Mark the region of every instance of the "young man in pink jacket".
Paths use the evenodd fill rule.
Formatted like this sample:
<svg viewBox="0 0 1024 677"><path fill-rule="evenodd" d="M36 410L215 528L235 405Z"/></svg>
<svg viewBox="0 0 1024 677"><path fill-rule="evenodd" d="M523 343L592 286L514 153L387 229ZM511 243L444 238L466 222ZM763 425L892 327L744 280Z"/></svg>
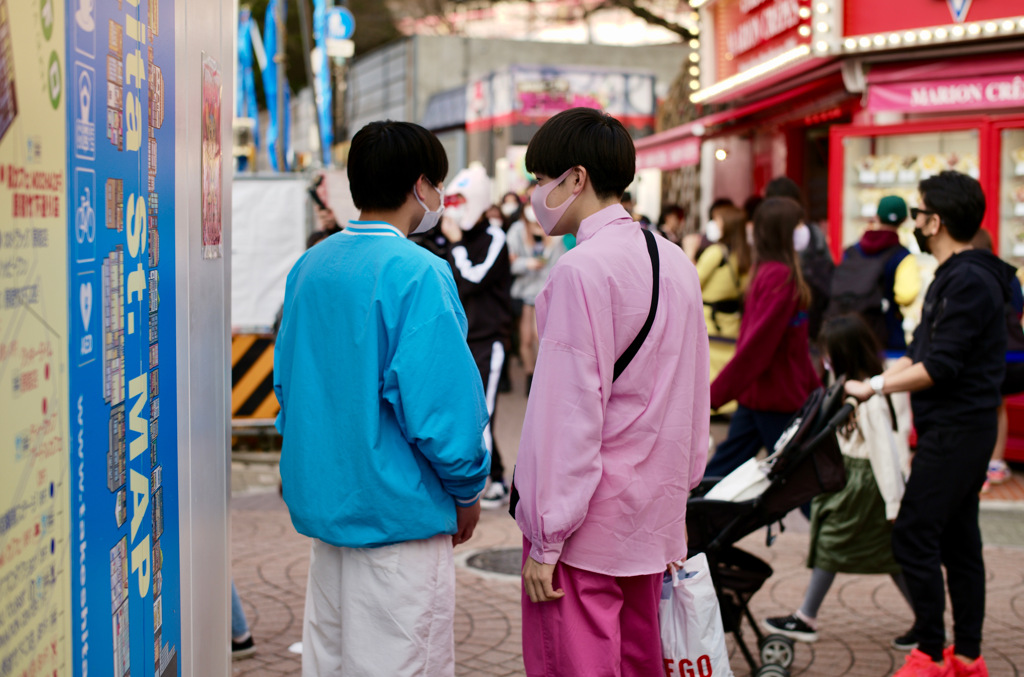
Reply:
<svg viewBox="0 0 1024 677"><path fill-rule="evenodd" d="M562 677L604 674L645 677L663 672L657 608L666 564L686 557L685 511L689 493L702 477L708 450L709 404L708 343L698 276L682 250L662 238L648 238L618 201L635 174L635 148L622 123L594 109L574 108L552 117L535 135L527 150L526 165L540 182L531 199L539 223L550 235L576 234L578 245L561 258L536 302L540 348L518 456L513 513L524 536L522 618L524 659L528 676ZM647 327L648 332L624 370L621 359Z"/></svg>

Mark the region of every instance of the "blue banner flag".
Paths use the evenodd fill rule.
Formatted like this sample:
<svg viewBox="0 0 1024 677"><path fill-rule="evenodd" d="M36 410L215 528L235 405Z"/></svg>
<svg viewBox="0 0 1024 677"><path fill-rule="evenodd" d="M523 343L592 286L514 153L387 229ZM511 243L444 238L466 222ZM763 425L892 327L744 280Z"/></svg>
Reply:
<svg viewBox="0 0 1024 677"><path fill-rule="evenodd" d="M334 141L333 126L333 94L331 86L330 67L326 46L327 21L326 0L313 0L313 31L315 42L317 46L316 54L317 60L314 65L316 69L314 86L315 98L320 124L323 163L328 167L331 163L331 149Z"/></svg>
<svg viewBox="0 0 1024 677"><path fill-rule="evenodd" d="M282 15L287 16L287 0L271 0L267 7L265 16L264 39L265 47L268 57L263 73L264 90L267 98L268 121L267 130L267 147L271 168L275 171L287 171L290 151L290 99L287 78L281 85L284 89L284 130L278 130L278 94L277 65L274 58L278 50L278 40L284 38L278 35L276 14L279 4ZM284 144L284 167L279 166L277 155L277 145L283 137Z"/></svg>
<svg viewBox="0 0 1024 677"><path fill-rule="evenodd" d="M238 37L238 75L236 79L236 117L253 119L253 142L258 150L259 142L258 114L253 71L253 48L252 35L253 23L249 9L241 9L239 14ZM243 159L243 165L239 168L244 171L247 160Z"/></svg>

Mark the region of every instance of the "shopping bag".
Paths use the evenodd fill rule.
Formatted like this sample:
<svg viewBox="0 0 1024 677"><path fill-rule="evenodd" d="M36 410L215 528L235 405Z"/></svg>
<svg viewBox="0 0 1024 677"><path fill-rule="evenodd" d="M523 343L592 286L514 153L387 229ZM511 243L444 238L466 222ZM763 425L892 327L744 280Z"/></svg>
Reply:
<svg viewBox="0 0 1024 677"><path fill-rule="evenodd" d="M734 677L729 664L722 618L706 555L701 553L686 561L681 569L674 568L665 574L659 609L660 631L666 677Z"/></svg>

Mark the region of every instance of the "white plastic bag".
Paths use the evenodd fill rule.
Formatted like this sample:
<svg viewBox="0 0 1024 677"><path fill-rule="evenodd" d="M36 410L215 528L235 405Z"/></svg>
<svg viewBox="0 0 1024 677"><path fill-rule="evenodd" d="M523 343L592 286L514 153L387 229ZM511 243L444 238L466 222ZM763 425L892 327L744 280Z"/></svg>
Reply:
<svg viewBox="0 0 1024 677"><path fill-rule="evenodd" d="M734 677L729 664L722 619L706 556L701 553L687 560L680 571L674 570L665 576L659 609L660 631L666 677Z"/></svg>

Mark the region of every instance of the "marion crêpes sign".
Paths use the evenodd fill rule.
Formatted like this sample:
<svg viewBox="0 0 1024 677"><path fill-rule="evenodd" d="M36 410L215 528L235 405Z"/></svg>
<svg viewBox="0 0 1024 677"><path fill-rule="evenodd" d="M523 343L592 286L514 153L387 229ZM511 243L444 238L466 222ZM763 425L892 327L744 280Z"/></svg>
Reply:
<svg viewBox="0 0 1024 677"><path fill-rule="evenodd" d="M896 82L872 85L868 91L868 109L874 112L891 111L922 113L977 110L997 108L1019 108L1024 106L1024 79L1019 75L1003 75L911 82Z"/></svg>
<svg viewBox="0 0 1024 677"><path fill-rule="evenodd" d="M719 82L799 46L810 44L810 0L720 0L710 7L713 14L716 51L716 81ZM801 32L802 25L808 28Z"/></svg>
<svg viewBox="0 0 1024 677"><path fill-rule="evenodd" d="M992 21L1024 16L1024 3L1018 0L923 0L846 0L844 12L844 35L855 36L918 29L969 22Z"/></svg>

